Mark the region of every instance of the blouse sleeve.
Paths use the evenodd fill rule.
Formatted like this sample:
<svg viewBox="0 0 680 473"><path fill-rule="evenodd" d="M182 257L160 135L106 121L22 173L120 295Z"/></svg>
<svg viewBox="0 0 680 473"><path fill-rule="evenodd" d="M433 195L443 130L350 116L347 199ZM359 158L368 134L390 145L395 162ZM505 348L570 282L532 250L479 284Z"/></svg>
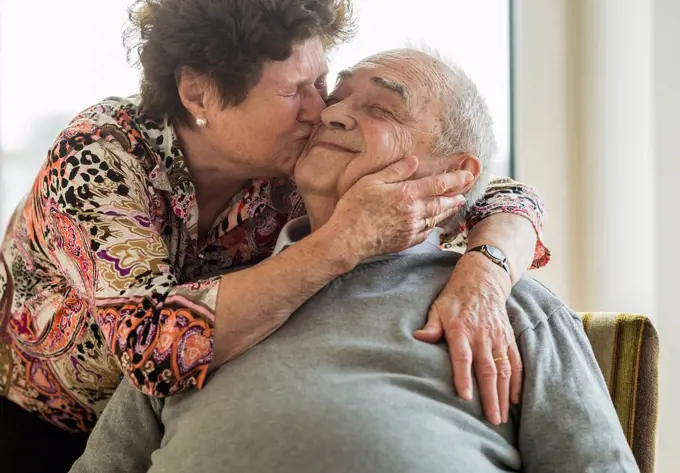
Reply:
<svg viewBox="0 0 680 473"><path fill-rule="evenodd" d="M203 387L213 354L213 337L219 277L189 284L179 284L170 259L169 252L154 214L148 177L138 158L127 151L115 139L86 135L56 143L49 154L50 162L40 177L41 192L36 197L45 222L44 237L51 261L65 280L56 283L58 304L57 313L79 302L91 307L99 328L122 370L133 386L151 396L161 397L174 394L189 387Z"/></svg>
<svg viewBox="0 0 680 473"><path fill-rule="evenodd" d="M498 213L511 213L525 217L532 223L537 235L537 240L532 268L539 268L545 266L550 261L550 250L544 245L542 231L545 214L544 204L534 188L528 185L503 177L498 177L491 180L486 189L484 196L469 209L464 222L458 233L447 234L443 238L443 243L446 248L459 247L465 247L467 242L467 234L472 227L483 219Z"/></svg>

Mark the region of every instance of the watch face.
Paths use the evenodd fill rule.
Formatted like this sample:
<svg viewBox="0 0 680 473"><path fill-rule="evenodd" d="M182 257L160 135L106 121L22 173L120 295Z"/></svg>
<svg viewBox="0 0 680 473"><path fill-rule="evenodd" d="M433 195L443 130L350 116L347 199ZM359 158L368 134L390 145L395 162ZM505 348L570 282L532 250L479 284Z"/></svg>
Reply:
<svg viewBox="0 0 680 473"><path fill-rule="evenodd" d="M487 251L491 257L496 258L494 259L502 260L505 258L501 251L498 249L494 247L487 246Z"/></svg>

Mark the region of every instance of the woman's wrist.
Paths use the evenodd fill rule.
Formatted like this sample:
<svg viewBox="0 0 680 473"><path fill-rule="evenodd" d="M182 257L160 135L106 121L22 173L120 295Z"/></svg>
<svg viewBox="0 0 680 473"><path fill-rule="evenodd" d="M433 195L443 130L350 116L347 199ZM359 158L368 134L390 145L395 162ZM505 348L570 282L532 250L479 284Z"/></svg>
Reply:
<svg viewBox="0 0 680 473"><path fill-rule="evenodd" d="M513 287L514 282L510 274L501 267L489 260L486 256L479 252L467 252L461 257L466 259L469 264L464 267L469 268L471 266L477 268L485 273L488 279L495 283L494 285L501 290L506 300L508 299Z"/></svg>
<svg viewBox="0 0 680 473"><path fill-rule="evenodd" d="M367 258L362 253L359 243L346 229L338 229L329 221L304 239L305 245L309 252L330 265L330 269L337 276L345 273L353 269L362 261Z"/></svg>
<svg viewBox="0 0 680 473"><path fill-rule="evenodd" d="M506 258L510 269L510 275L513 286L519 280L532 263L537 236L531 222L522 216L508 213L498 213L490 216L476 224L470 231L468 237L468 247L472 248L482 245L489 245L499 248Z"/></svg>

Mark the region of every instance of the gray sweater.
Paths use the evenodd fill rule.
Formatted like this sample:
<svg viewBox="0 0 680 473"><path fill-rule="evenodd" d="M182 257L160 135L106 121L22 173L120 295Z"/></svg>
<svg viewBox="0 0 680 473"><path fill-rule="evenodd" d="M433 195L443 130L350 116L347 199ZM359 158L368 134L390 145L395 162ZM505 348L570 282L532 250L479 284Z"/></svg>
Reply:
<svg viewBox="0 0 680 473"><path fill-rule="evenodd" d="M427 242L402 254L373 259L327 285L301 308L273 335L215 372L201 391L194 390L162 400L145 397L124 381L114 395L93 432L84 455L76 463L71 472L153 472L344 473L353 472L394 473L599 472L638 472L578 316L538 282L526 278L516 285L507 306L525 367L522 403L512 409L510 422L497 428L485 421L478 397L467 403L454 394L450 358L445 344L432 345L415 340L412 333L424 324L428 309L449 278L458 257Z"/></svg>

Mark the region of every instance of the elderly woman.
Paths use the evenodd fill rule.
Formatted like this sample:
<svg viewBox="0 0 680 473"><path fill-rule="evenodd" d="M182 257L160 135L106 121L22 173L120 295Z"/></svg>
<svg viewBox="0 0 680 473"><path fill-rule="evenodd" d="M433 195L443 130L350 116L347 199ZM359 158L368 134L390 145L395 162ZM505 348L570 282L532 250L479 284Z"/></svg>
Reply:
<svg viewBox="0 0 680 473"><path fill-rule="evenodd" d="M480 202L465 204L459 193L471 175L454 173L414 180L417 159L409 156L360 181L342 198L327 224L288 251L269 257L283 224L306 211L289 175L325 105L326 50L346 38L351 26L347 0L141 0L133 11L143 75L141 97L109 99L82 112L59 134L31 189L14 214L0 254L0 455L4 468L24 470L64 471L83 449L86 436L123 376L147 395L166 396L205 384L207 372L246 351L284 323L289 315L329 281L375 255L398 251L424 240L436 224L467 204L469 209L461 235L467 235L470 248L432 309L426 328L415 335L423 341L436 342L445 334L451 348L457 393L470 398L473 359L489 420L496 423L519 394L521 365L504 307L509 291L527 267L547 262L547 253L535 233L540 229L541 205L531 189L506 179L492 184ZM225 275L210 275L246 264L254 267Z"/></svg>

